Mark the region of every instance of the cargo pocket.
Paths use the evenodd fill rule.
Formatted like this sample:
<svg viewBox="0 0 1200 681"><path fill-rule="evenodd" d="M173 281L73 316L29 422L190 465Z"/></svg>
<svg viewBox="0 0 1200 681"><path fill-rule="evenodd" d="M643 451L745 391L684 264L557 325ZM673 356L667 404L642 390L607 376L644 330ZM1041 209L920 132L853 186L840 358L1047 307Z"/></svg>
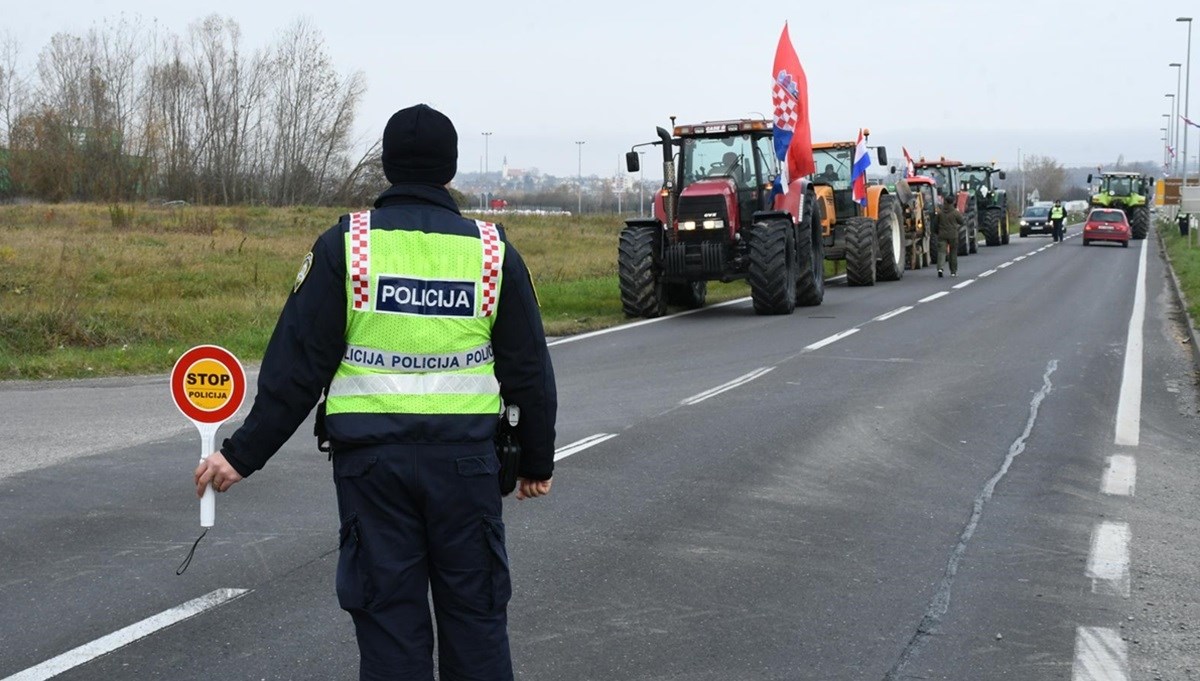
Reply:
<svg viewBox="0 0 1200 681"><path fill-rule="evenodd" d="M502 519L497 516L483 516L484 533L491 564L490 587L489 598L492 612L502 611L507 605L511 597L512 592L508 558L505 546L505 531Z"/></svg>
<svg viewBox="0 0 1200 681"><path fill-rule="evenodd" d="M336 591L340 607L346 611L367 609L374 598L374 586L370 576L367 548L363 542L359 520L356 514L351 514L343 523L339 531L339 554L336 581Z"/></svg>

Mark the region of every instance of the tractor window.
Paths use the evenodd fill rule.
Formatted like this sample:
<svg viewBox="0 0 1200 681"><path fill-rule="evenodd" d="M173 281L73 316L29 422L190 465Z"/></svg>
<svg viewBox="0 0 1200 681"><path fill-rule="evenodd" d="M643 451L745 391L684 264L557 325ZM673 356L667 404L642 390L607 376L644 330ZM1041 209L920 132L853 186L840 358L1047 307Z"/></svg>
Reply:
<svg viewBox="0 0 1200 681"><path fill-rule="evenodd" d="M974 170L972 171L960 171L959 178L960 182L965 182L970 190L974 190L980 186L987 184L987 172L980 170Z"/></svg>
<svg viewBox="0 0 1200 681"><path fill-rule="evenodd" d="M763 164L763 170L761 179L764 184L772 182L775 176L779 174L779 161L775 156L775 152L772 137L767 136L763 136L754 141Z"/></svg>
<svg viewBox="0 0 1200 681"><path fill-rule="evenodd" d="M814 181L832 185L835 190L844 190L850 187L853 161L852 157L853 149L821 149L813 151L816 172L813 177Z"/></svg>
<svg viewBox="0 0 1200 681"><path fill-rule="evenodd" d="M751 141L748 134L737 137L711 138L686 138L683 142L683 180L685 186L703 179L723 177L731 178L739 189L746 189L754 184L754 165Z"/></svg>
<svg viewBox="0 0 1200 681"><path fill-rule="evenodd" d="M1124 177L1111 177L1106 179L1105 184L1105 188L1109 194L1117 196L1127 196L1132 194L1132 178Z"/></svg>
<svg viewBox="0 0 1200 681"><path fill-rule="evenodd" d="M941 167L925 167L917 169L917 174L930 177L941 191L956 191L958 188L951 188L949 182L949 169Z"/></svg>

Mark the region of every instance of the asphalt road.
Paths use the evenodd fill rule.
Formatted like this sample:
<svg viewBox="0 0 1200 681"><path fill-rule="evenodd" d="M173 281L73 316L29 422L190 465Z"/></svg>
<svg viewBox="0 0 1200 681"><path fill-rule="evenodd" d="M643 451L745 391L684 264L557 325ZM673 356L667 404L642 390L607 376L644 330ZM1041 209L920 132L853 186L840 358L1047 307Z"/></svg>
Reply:
<svg viewBox="0 0 1200 681"><path fill-rule="evenodd" d="M552 348L560 391L559 461L553 495L543 500L505 503L514 585L510 628L518 677L529 681L795 679L1200 679L1200 525L1195 374L1155 241L1081 248L1077 229L1061 246L1036 236L960 259L960 278L938 279L931 268L870 288L829 287L824 305L784 317L757 317L746 300L615 331L556 341ZM350 620L337 607L333 587L337 523L330 472L305 426L264 470L217 499L217 520L182 578L173 573L200 530L190 479L199 440L169 402L165 378L0 385L5 438L0 449L0 678L47 678L46 664L59 664L62 679L355 679L357 654ZM1145 251L1145 319L1141 334L1141 391L1132 390L1126 352L1143 247ZM1135 445L1114 443L1132 419L1116 416L1123 387L1141 398Z"/></svg>

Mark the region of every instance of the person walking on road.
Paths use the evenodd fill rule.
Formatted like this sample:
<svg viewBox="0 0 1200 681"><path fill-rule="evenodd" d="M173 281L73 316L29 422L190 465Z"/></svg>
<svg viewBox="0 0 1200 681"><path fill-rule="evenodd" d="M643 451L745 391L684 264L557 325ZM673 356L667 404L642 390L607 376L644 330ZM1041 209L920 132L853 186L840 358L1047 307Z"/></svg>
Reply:
<svg viewBox="0 0 1200 681"><path fill-rule="evenodd" d="M942 207L938 217L938 238L939 242L937 267L938 277L943 277L943 271L946 260L948 254L951 277L957 277L958 261L958 246L959 232L964 220L962 213L955 208L953 195L943 197Z"/></svg>
<svg viewBox="0 0 1200 681"><path fill-rule="evenodd" d="M1062 242L1064 233L1064 223L1066 215L1065 209L1062 205L1060 200L1055 200L1049 212L1049 218L1052 224L1052 236L1054 242Z"/></svg>
<svg viewBox="0 0 1200 681"><path fill-rule="evenodd" d="M513 680L507 625L511 589L494 437L503 404L521 409L515 436L522 449L517 482L517 499L545 496L551 489L557 402L555 380L536 298L526 266L499 226L463 218L446 187L457 171L457 133L449 117L423 104L400 110L389 119L382 138L382 165L391 186L378 197L374 210L353 213L320 236L305 259L264 355L254 405L243 425L193 472L198 495L210 484L221 493L262 467L289 438L326 391L316 429L329 442L341 524L336 588L339 605L352 615L360 653L360 679L433 680L434 631L427 594L432 593L441 679Z"/></svg>

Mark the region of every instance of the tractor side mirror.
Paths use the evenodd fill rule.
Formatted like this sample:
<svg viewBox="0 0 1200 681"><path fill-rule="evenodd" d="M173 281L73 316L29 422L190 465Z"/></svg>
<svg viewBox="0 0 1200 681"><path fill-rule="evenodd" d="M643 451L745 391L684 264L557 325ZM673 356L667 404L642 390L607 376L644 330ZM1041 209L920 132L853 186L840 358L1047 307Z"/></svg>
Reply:
<svg viewBox="0 0 1200 681"><path fill-rule="evenodd" d="M888 159L886 149L883 145L877 148L877 158L879 162L880 166L886 166L888 163Z"/></svg>
<svg viewBox="0 0 1200 681"><path fill-rule="evenodd" d="M1090 185L1092 183L1093 179L1093 175L1089 173L1087 176L1086 182Z"/></svg>
<svg viewBox="0 0 1200 681"><path fill-rule="evenodd" d="M889 171L890 174L894 174L897 172L897 168L894 166L890 166Z"/></svg>
<svg viewBox="0 0 1200 681"><path fill-rule="evenodd" d="M639 154L633 150L625 154L627 171L631 173L640 171L640 167Z"/></svg>
<svg viewBox="0 0 1200 681"><path fill-rule="evenodd" d="M1005 171L999 171L998 176L1001 181L1002 179L1002 181L1006 179L1006 175Z"/></svg>

